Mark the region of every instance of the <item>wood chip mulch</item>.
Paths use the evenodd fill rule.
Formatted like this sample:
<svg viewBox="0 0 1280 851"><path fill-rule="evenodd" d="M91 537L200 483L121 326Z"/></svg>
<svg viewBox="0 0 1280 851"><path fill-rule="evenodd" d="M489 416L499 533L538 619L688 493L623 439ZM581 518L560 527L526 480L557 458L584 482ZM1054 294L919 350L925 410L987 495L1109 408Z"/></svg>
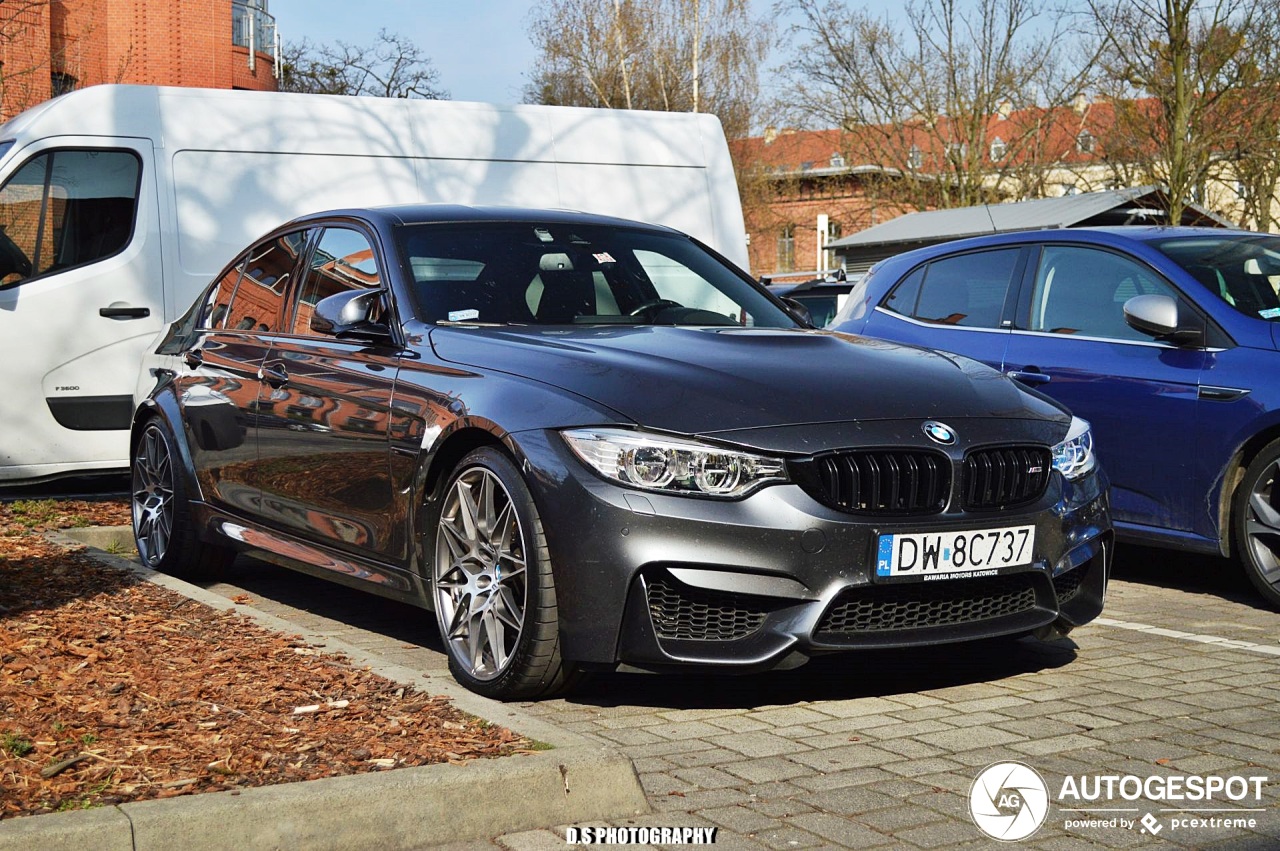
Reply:
<svg viewBox="0 0 1280 851"><path fill-rule="evenodd" d="M217 790L229 790L369 771L529 752L531 743L507 730L464 715L443 698L429 696L354 667L342 657L315 650L296 637L267 631L231 611L220 612L46 541L39 532L79 525L128 523L127 505L117 502L45 501L0 505L0 818Z"/></svg>

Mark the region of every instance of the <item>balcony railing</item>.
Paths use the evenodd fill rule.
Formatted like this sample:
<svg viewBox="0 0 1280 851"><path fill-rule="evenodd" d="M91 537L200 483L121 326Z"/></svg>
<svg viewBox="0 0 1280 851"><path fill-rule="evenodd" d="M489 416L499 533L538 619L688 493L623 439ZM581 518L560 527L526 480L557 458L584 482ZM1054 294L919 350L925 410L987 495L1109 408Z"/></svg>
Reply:
<svg viewBox="0 0 1280 851"><path fill-rule="evenodd" d="M264 9L265 4L262 0L243 2L232 1L232 44L249 50L248 61L251 71L255 68L257 51L272 55L275 74L279 75L279 42L275 18Z"/></svg>

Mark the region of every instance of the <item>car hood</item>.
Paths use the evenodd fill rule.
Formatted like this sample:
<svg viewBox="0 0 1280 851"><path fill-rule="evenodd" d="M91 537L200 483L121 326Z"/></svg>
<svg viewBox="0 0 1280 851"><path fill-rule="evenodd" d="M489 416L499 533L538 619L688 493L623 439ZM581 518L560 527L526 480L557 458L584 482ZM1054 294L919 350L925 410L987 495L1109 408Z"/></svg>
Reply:
<svg viewBox="0 0 1280 851"><path fill-rule="evenodd" d="M1069 417L1043 398L1026 392L995 370L969 359L884 341L823 331L653 326L616 328L595 326L588 328L435 327L429 336L437 357L462 365L523 376L584 396L646 426L686 434L704 434L812 423L959 417L993 417L1065 421Z"/></svg>

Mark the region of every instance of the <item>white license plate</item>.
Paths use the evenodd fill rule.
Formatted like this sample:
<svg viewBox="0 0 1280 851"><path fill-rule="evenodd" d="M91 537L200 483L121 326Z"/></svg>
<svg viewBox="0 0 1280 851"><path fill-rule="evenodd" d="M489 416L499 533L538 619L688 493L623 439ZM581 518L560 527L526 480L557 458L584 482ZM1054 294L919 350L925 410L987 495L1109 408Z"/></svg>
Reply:
<svg viewBox="0 0 1280 851"><path fill-rule="evenodd" d="M1004 568L1031 564L1033 555L1035 527L1029 525L983 530L909 534L884 534L879 536L875 576L882 579L943 579L994 574Z"/></svg>

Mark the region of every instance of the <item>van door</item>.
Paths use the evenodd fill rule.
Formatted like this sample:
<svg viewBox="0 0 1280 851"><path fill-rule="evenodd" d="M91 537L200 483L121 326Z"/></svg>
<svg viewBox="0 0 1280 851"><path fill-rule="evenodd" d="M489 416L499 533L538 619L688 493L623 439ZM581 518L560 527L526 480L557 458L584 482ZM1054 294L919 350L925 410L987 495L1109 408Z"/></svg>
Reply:
<svg viewBox="0 0 1280 851"><path fill-rule="evenodd" d="M12 154L0 180L0 363L4 377L0 406L0 483L39 479L74 471L128 469L127 438L141 352L162 326L164 313L160 238L151 143L145 139L60 137L42 140Z"/></svg>

